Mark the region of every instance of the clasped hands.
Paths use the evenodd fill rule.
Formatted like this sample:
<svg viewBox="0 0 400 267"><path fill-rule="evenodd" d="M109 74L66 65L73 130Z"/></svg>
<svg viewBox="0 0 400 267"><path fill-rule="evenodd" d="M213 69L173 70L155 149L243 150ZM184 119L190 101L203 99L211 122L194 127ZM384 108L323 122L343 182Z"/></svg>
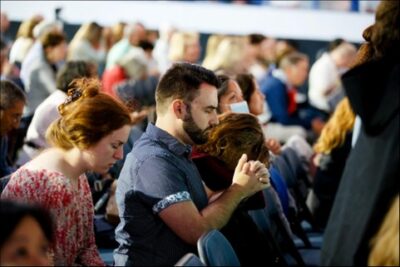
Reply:
<svg viewBox="0 0 400 267"><path fill-rule="evenodd" d="M265 165L259 161L252 161L254 160L247 161L247 155L243 154L238 163L236 167L235 172L233 179L233 183L240 185L244 188L251 194L257 192L266 188L270 186L270 174L268 170Z"/></svg>

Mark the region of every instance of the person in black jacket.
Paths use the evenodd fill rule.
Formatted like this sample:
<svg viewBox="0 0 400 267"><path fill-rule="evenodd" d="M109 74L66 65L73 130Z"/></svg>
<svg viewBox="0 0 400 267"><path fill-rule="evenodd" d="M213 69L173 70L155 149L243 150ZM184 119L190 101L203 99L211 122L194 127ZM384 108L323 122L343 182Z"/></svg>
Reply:
<svg viewBox="0 0 400 267"><path fill-rule="evenodd" d="M325 233L321 256L321 264L325 266L362 265L366 266L370 249L369 244L371 239L377 231L387 211L394 196L399 193L399 176L400 172L399 147L399 130L400 58L400 1L383 1L378 5L375 24L367 28L363 33L364 39L368 42L360 48L357 65L343 76L342 80L353 110L361 118L362 126L357 142L349 155Z"/></svg>

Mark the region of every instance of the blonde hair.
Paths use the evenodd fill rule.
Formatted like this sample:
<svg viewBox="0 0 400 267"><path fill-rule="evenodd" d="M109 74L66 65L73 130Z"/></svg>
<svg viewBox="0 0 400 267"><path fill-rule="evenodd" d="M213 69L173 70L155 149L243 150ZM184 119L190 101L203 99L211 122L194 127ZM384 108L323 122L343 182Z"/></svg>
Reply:
<svg viewBox="0 0 400 267"><path fill-rule="evenodd" d="M19 26L17 34L17 38L22 37L33 39L34 39L33 31L34 27L40 23L41 21L40 19L36 17L33 17L25 21Z"/></svg>
<svg viewBox="0 0 400 267"><path fill-rule="evenodd" d="M90 23L83 24L76 33L71 41L70 46L73 46L74 43L83 40L87 40L92 44L97 42L101 39L102 35L102 27L98 24L94 22L90 22Z"/></svg>
<svg viewBox="0 0 400 267"><path fill-rule="evenodd" d="M216 53L218 47L221 42L225 37L224 35L216 35L216 34L210 36L207 41L206 49L205 53L205 57L202 63L202 66L206 68L209 68L209 66L212 66Z"/></svg>
<svg viewBox="0 0 400 267"><path fill-rule="evenodd" d="M171 38L169 52L168 56L169 60L173 61L174 62L178 61L182 61L184 58L186 47L189 43L194 42L198 42L199 40L199 34L195 32L175 32L172 36Z"/></svg>
<svg viewBox="0 0 400 267"><path fill-rule="evenodd" d="M399 266L399 211L399 194L393 201L392 204L381 225L379 230L375 236L370 243L371 247L371 251L369 256L368 265L371 266Z"/></svg>
<svg viewBox="0 0 400 267"><path fill-rule="evenodd" d="M245 38L241 37L226 37L219 44L213 60L208 67L209 69L214 71L221 70L228 74L234 75L239 71L239 67L244 63L244 58Z"/></svg>
<svg viewBox="0 0 400 267"><path fill-rule="evenodd" d="M115 43L119 42L124 36L124 30L127 25L125 22L118 22L117 24L113 25L111 29L112 33L112 42Z"/></svg>
<svg viewBox="0 0 400 267"><path fill-rule="evenodd" d="M318 140L314 147L314 151L318 153L324 153L328 154L335 148L343 144L345 140L346 134L353 129L355 119L355 115L351 108L350 103L347 97L338 104L332 116L324 127Z"/></svg>

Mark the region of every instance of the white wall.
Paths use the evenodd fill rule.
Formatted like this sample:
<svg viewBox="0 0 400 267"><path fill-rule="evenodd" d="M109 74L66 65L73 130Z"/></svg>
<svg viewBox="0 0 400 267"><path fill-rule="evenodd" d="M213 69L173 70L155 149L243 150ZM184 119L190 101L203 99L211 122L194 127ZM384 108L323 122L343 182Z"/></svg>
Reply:
<svg viewBox="0 0 400 267"><path fill-rule="evenodd" d="M41 14L48 19L54 19L54 8L63 6L62 17L67 23L79 24L84 22L95 21L103 25L110 25L120 21L130 22L141 21L148 28L156 29L164 22L170 22L178 28L184 30L194 30L206 33L220 33L245 34L257 32L280 38L284 38L328 41L340 37L353 42L362 42L362 31L374 21L374 14L328 11L324 10L290 9L277 8L265 6L233 5L209 2L205 1L187 2L155 1L17 1L5 1L1 0L1 10L7 13L11 20L18 21L26 19L35 14Z"/></svg>

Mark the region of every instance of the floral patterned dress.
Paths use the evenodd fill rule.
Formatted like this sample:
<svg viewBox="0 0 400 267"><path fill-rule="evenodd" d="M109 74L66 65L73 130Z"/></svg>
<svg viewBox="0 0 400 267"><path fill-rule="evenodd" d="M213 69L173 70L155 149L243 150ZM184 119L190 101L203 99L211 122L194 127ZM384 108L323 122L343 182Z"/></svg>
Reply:
<svg viewBox="0 0 400 267"><path fill-rule="evenodd" d="M65 175L59 172L45 169L37 170L30 170L23 166L14 173L4 190L1 197L33 204L38 204L50 212L52 216L54 224L54 234L55 240L53 249L54 255L54 265L70 265L101 266L105 265L100 257L95 243L93 227L94 210L92 200L90 188L86 176L82 175L79 177L78 190L74 190L70 181Z"/></svg>

